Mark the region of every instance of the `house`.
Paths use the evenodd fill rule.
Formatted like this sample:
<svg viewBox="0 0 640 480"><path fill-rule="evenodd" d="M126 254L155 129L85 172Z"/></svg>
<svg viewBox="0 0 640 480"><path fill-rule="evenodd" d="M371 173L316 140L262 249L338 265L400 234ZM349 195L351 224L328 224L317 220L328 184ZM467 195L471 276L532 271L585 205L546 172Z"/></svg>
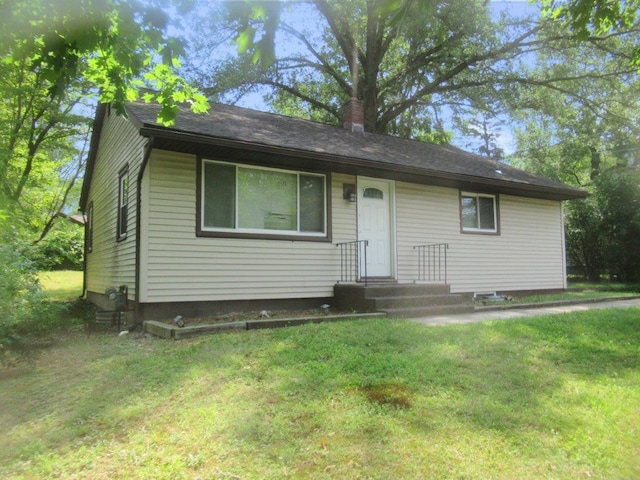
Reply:
<svg viewBox="0 0 640 480"><path fill-rule="evenodd" d="M193 114L182 108L173 127L157 124L158 105L131 102L126 107L127 116L118 116L106 105L97 109L80 206L86 217L85 294L90 301L103 305L106 288L125 284L138 320L183 315L201 315L245 309L300 308L334 302L335 285L392 284L400 285L447 284L447 292L468 294L558 290L566 288L562 201L585 197L585 192L452 147L363 132L361 103L352 98L345 109L344 128L225 105L213 105L209 114Z"/></svg>

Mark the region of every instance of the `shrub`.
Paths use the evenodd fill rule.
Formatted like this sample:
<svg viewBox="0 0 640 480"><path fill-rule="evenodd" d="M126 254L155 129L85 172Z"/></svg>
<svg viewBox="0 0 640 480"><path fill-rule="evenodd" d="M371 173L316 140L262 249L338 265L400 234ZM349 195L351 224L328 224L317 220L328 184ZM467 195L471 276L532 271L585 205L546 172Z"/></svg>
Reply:
<svg viewBox="0 0 640 480"><path fill-rule="evenodd" d="M617 275L618 279L627 282L633 282L640 281L640 250L639 246L640 232L640 171L632 169L616 170L599 176L596 184L597 190L595 195L599 204L602 218L602 230L607 239L605 251L605 255L610 273Z"/></svg>
<svg viewBox="0 0 640 480"><path fill-rule="evenodd" d="M4 362L14 354L23 352L27 336L43 336L48 334L58 327L63 317L62 313L63 307L48 300L41 288L37 279L35 265L28 257L24 248L16 241L4 238L0 246L0 361Z"/></svg>
<svg viewBox="0 0 640 480"><path fill-rule="evenodd" d="M58 222L58 223L48 234L45 239L39 242L34 248L32 252L32 257L38 269L47 271L56 270L82 270L84 246L83 228L68 221Z"/></svg>
<svg viewBox="0 0 640 480"><path fill-rule="evenodd" d="M630 282L640 281L640 249L637 242L640 237L640 172L631 168L618 168L599 175L594 184L592 196L586 199L570 202L567 209L566 235L569 264L580 266L588 280L599 280L602 274L607 273L621 281Z"/></svg>
<svg viewBox="0 0 640 480"><path fill-rule="evenodd" d="M605 269L604 249L606 240L601 230L602 221L598 206L593 196L588 198L569 202L567 209L566 224L566 245L569 264L578 267L585 278L591 281L599 281L601 272Z"/></svg>

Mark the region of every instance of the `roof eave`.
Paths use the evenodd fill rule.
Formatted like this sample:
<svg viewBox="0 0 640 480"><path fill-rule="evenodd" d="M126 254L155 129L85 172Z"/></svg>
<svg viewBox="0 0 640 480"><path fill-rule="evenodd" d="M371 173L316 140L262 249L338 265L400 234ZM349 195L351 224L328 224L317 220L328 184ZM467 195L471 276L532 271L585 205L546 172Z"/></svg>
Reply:
<svg viewBox="0 0 640 480"><path fill-rule="evenodd" d="M391 165L377 161L347 156L342 156L313 151L268 145L228 138L197 134L191 132L172 129L150 124L139 124L140 134L146 137L152 136L157 139L170 140L184 145L197 144L209 146L222 147L308 159L321 160L329 167L338 168L345 173L362 169L390 173L397 179L433 185L449 186L456 188L468 188L472 187L490 189L500 193L554 200L568 200L588 197L588 193L574 188L551 187L504 180L494 179L418 168L395 164Z"/></svg>
<svg viewBox="0 0 640 480"><path fill-rule="evenodd" d="M85 213L88 199L90 186L96 161L100 138L102 130L104 124L104 120L108 104L98 103L93 123L91 136L89 153L88 153L83 181L79 203L79 209Z"/></svg>

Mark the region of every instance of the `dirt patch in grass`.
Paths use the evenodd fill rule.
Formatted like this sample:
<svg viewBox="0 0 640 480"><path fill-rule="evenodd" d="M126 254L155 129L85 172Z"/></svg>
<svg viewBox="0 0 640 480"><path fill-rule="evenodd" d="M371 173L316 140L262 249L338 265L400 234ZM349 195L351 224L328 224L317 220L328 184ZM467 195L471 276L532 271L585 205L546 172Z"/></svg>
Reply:
<svg viewBox="0 0 640 480"><path fill-rule="evenodd" d="M409 389L405 385L398 383L381 383L362 387L358 390L364 394L369 401L380 405L398 408L407 409L412 407Z"/></svg>

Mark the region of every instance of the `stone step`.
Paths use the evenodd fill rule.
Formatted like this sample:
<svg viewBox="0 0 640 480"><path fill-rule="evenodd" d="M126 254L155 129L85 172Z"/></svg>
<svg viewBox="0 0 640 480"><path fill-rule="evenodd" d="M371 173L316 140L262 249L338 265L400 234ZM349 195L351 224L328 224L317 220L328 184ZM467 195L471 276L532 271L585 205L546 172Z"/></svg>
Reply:
<svg viewBox="0 0 640 480"><path fill-rule="evenodd" d="M352 284L338 284L334 286L335 294L356 295L362 298L381 297L385 296L420 295L433 295L450 293L450 286L446 284L399 284L395 283L377 284L367 285L350 283Z"/></svg>
<svg viewBox="0 0 640 480"><path fill-rule="evenodd" d="M444 305L457 305L469 303L467 296L456 294L440 294L436 295L429 295L393 296L377 297L373 298L376 310L383 310L390 308L430 307Z"/></svg>
<svg viewBox="0 0 640 480"><path fill-rule="evenodd" d="M364 288L364 292L365 298L400 296L435 295L444 294L450 294L450 286L446 284L387 284L385 285L370 285Z"/></svg>
<svg viewBox="0 0 640 480"><path fill-rule="evenodd" d="M425 306L425 302L429 305L429 300L424 300L425 297L433 297L433 301L437 304L448 303L457 303L468 302L466 298L460 298L457 294L445 300L450 295L450 286L446 284L390 284L370 285L366 286L362 284L338 284L334 286L334 301L337 308L346 311L374 312L380 310L380 306L383 305L388 308L397 308L403 305L403 299L407 299L411 306ZM378 299L384 299L379 302Z"/></svg>

